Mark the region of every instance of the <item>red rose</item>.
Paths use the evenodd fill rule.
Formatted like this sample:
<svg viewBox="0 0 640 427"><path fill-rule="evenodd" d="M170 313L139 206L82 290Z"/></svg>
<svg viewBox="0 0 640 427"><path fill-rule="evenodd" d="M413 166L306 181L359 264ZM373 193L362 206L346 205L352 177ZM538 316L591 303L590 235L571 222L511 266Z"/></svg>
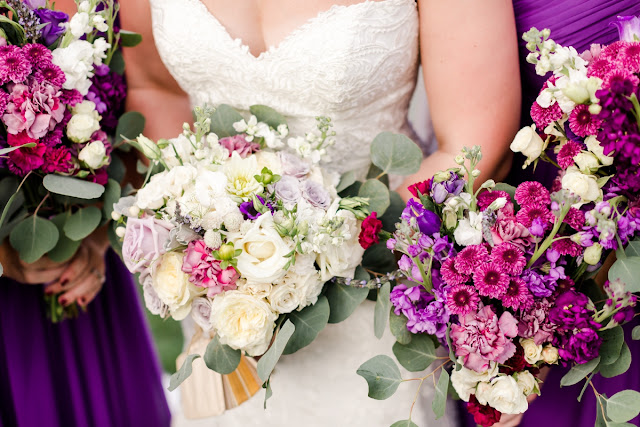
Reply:
<svg viewBox="0 0 640 427"><path fill-rule="evenodd" d="M378 234L382 227L382 223L377 217L377 212L372 212L368 217L364 219L359 237L359 242L363 249L367 249L375 244L379 243L379 238Z"/></svg>
<svg viewBox="0 0 640 427"><path fill-rule="evenodd" d="M476 395L470 395L470 399L467 405L467 409L470 414L472 414L476 423L484 427L488 427L491 426L500 420L502 414L498 411L488 405L480 405L475 396Z"/></svg>
<svg viewBox="0 0 640 427"><path fill-rule="evenodd" d="M425 195L429 193L431 185L432 185L432 178L422 182L416 183L408 187L408 189L414 197L418 198L418 192L423 195Z"/></svg>

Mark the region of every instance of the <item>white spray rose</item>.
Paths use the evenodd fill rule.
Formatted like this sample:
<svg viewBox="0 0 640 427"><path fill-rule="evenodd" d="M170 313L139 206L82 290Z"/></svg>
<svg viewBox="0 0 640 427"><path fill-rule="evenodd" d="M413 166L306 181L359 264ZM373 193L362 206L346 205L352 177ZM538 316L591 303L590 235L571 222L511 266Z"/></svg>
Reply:
<svg viewBox="0 0 640 427"><path fill-rule="evenodd" d="M609 166L613 164L613 157L604 154L604 149L600 143L595 136L591 135L585 138L585 143L589 151L595 155L599 160L601 164L605 166Z"/></svg>
<svg viewBox="0 0 640 427"><path fill-rule="evenodd" d="M533 393L539 394L539 388L536 380L534 376L528 371L522 371L514 375L517 379L517 383L521 389L524 396L528 396Z"/></svg>
<svg viewBox="0 0 640 427"><path fill-rule="evenodd" d="M272 310L277 313L289 313L296 309L301 303L301 298L297 291L294 283L290 281L284 281L272 287L272 290L268 297Z"/></svg>
<svg viewBox="0 0 640 427"><path fill-rule="evenodd" d="M559 356L558 349L549 344L550 345L545 346L543 349L542 353L543 361L548 364L556 364L558 361Z"/></svg>
<svg viewBox="0 0 640 427"><path fill-rule="evenodd" d="M182 320L188 315L191 310L191 303L192 299L206 291L206 289L195 287L189 280L189 276L182 271L183 258L184 254L173 252L168 252L159 260L159 264L155 269L153 276L153 286L160 300L168 306L172 317L176 320Z"/></svg>
<svg viewBox="0 0 640 427"><path fill-rule="evenodd" d="M67 125L67 135L73 142L80 143L84 143L90 140L94 132L100 129L100 123L101 117L95 108L95 104L93 102L85 100L72 109L73 115Z"/></svg>
<svg viewBox="0 0 640 427"><path fill-rule="evenodd" d="M261 282L252 282L241 279L237 283L238 289L242 292L251 295L260 299L265 298L271 293L273 286L271 283Z"/></svg>
<svg viewBox="0 0 640 427"><path fill-rule="evenodd" d="M545 147L545 143L536 131L535 125L530 125L532 126L522 128L516 135L510 146L511 150L514 152L519 152L527 157L523 168L529 165L541 155Z"/></svg>
<svg viewBox="0 0 640 427"><path fill-rule="evenodd" d="M602 192L598 184L595 176L583 174L576 166L570 166L561 180L562 188L567 190L580 197L582 203L588 203L602 198Z"/></svg>
<svg viewBox="0 0 640 427"><path fill-rule="evenodd" d="M98 169L106 164L107 159L106 154L106 150L104 144L100 141L93 141L85 146L79 153L78 158L81 161L85 163L92 169Z"/></svg>
<svg viewBox="0 0 640 427"><path fill-rule="evenodd" d="M587 152L583 151L574 156L573 159L581 172L588 174L593 170L597 169L600 165L599 160L594 154Z"/></svg>
<svg viewBox="0 0 640 427"><path fill-rule="evenodd" d="M464 218L460 220L456 229L454 232L454 236L456 243L462 246L479 245L482 241L482 215L471 211L469 214L469 218Z"/></svg>
<svg viewBox="0 0 640 427"><path fill-rule="evenodd" d="M503 413L510 414L518 414L523 413L527 410L528 406L526 398L516 380L511 376L498 376L491 381L492 388L487 394L486 398L488 405Z"/></svg>
<svg viewBox="0 0 640 427"><path fill-rule="evenodd" d="M536 345L532 339L521 339L520 342L523 348L524 352L524 356L526 361L531 364L535 364L542 359L542 345Z"/></svg>
<svg viewBox="0 0 640 427"><path fill-rule="evenodd" d="M480 373L462 366L460 370L454 370L451 375L452 384L461 399L468 402L470 394L475 394L477 384L482 382L487 383L499 373L499 367L497 363L493 362L489 362L489 368L483 372ZM462 362L461 358L458 362Z"/></svg>

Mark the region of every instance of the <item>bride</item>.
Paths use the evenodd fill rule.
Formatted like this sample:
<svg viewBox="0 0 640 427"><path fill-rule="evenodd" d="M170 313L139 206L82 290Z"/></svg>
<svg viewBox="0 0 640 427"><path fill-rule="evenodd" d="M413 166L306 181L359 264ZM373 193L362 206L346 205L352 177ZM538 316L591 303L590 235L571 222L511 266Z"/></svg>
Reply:
<svg viewBox="0 0 640 427"><path fill-rule="evenodd" d="M453 164L453 158L463 146L483 145L482 172L499 180L508 168L508 145L518 126L519 108L517 44L510 0L419 0L380 0L376 1L344 0L128 0L122 3L123 26L142 33L145 41L138 48L125 52L129 87L128 107L147 116L146 134L152 138L172 137L180 132L183 121L191 121L191 106L227 104L242 111L255 104L266 104L285 114L292 132L311 128L317 115L331 117L339 141L332 148L330 168L340 172L355 170L363 177L369 165L369 144L381 130L414 135L407 123L407 111L421 57L434 128L440 146L424 160L421 170L398 189L406 199L406 184L428 177ZM303 424L314 426L385 426L406 418L417 389L413 383L402 384L393 397L381 403L367 397L367 383L355 373L360 364L379 353L390 354L394 338L388 333L379 341L373 335L373 303L366 301L343 323L327 326L313 343L296 354L282 357L272 377L273 396L263 410L264 390L235 409L202 423L209 426L284 426ZM425 386L411 418L419 425L454 425L454 415L435 421L429 411L433 390ZM404 379L417 376L403 371Z"/></svg>

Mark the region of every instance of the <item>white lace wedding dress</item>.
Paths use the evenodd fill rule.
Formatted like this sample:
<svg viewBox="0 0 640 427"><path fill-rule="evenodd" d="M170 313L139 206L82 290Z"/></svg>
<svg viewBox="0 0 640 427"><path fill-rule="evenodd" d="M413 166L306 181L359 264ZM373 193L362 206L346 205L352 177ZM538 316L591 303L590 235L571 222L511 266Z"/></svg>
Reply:
<svg viewBox="0 0 640 427"><path fill-rule="evenodd" d="M189 95L193 106L228 104L242 111L255 104L266 104L286 115L292 133L311 129L318 115L332 118L338 142L332 149L330 168L340 172L356 170L363 176L369 165L369 144L380 131L411 133L407 120L409 102L415 86L418 63L418 19L415 0L367 1L348 6L334 6L306 22L277 45L255 58L241 40L234 40L200 0L151 0L155 41L164 63L185 92ZM355 373L359 365L377 354L392 354L393 337L388 331L380 341L373 335L373 303L367 300L344 322L326 327L311 345L292 355L282 357L272 377L273 397L269 400L267 409L263 410L264 390L250 400L218 417L189 422L188 425L225 426L388 426L397 421L406 419L418 385L414 382L402 384L394 396L386 401L376 401L367 397L367 383ZM432 384L426 381L413 414L413 419L420 427L453 425L455 417L450 403L448 415L436 422L431 414ZM417 375L403 371L403 378L411 378Z"/></svg>

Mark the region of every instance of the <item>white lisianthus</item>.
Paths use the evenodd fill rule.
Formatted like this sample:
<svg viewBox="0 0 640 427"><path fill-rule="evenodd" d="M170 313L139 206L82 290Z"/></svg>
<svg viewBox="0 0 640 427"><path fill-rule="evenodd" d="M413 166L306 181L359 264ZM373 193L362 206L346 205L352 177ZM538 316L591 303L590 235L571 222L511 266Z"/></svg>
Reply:
<svg viewBox="0 0 640 427"><path fill-rule="evenodd" d="M499 373L499 368L497 363L493 362L489 362L489 368L483 372L480 373L462 366L460 370L454 370L451 375L452 384L461 399L467 402L469 401L470 394L475 394L477 384L482 382L487 383ZM461 358L458 362L462 362Z"/></svg>
<svg viewBox="0 0 640 427"><path fill-rule="evenodd" d="M559 356L558 349L552 345L548 344L543 349L542 353L543 361L548 364L556 364L558 361Z"/></svg>
<svg viewBox="0 0 640 427"><path fill-rule="evenodd" d="M482 214L478 214L477 212L469 211L469 218L464 218L460 220L456 229L454 232L454 236L456 243L462 246L479 245L482 241Z"/></svg>
<svg viewBox="0 0 640 427"><path fill-rule="evenodd" d="M541 155L545 147L545 143L536 131L535 125L530 125L532 126L522 128L516 135L509 148L514 152L519 152L527 157L523 168L527 167Z"/></svg>
<svg viewBox="0 0 640 427"><path fill-rule="evenodd" d="M359 235L360 228L354 214L350 211L342 210L335 215L344 218L344 227L347 231L348 237L339 245L329 245L321 252L316 256L316 261L320 269L320 274L321 280L326 281L334 277L342 277L353 278L357 266L361 263L364 250L356 239L348 240L351 238Z"/></svg>
<svg viewBox="0 0 640 427"><path fill-rule="evenodd" d="M582 173L589 174L594 170L598 169L600 165L599 160L595 155L589 152L583 151L573 157L574 161Z"/></svg>
<svg viewBox="0 0 640 427"><path fill-rule="evenodd" d="M536 380L534 376L528 371L524 371L513 374L517 381L517 383L520 387L524 396L528 396L533 393L539 394L539 388Z"/></svg>
<svg viewBox="0 0 640 427"><path fill-rule="evenodd" d="M613 157L604 154L604 149L600 143L595 136L591 135L585 138L585 143L589 151L597 157L601 164L605 166L609 166L613 164Z"/></svg>
<svg viewBox="0 0 640 427"><path fill-rule="evenodd" d="M106 150L104 144L100 141L93 141L85 146L78 154L78 159L86 164L89 168L94 169L98 169L106 164L106 161L108 161L108 157L106 155Z"/></svg>
<svg viewBox="0 0 640 427"><path fill-rule="evenodd" d="M160 257L159 264L155 269L153 276L153 286L158 296L162 302L168 306L172 317L176 320L182 320L188 315L191 310L191 302L193 298L206 292L206 289L197 287L189 281L189 276L182 271L183 258L183 254L175 252L169 252Z"/></svg>
<svg viewBox="0 0 640 427"><path fill-rule="evenodd" d="M154 160L159 160L161 156L160 150L155 142L144 136L141 133L136 139L136 147L141 151L143 155L149 159Z"/></svg>
<svg viewBox="0 0 640 427"><path fill-rule="evenodd" d="M518 414L523 413L528 409L528 404L525 396L521 388L512 376L505 375L494 378L491 382L491 389L487 392L486 397L487 404L499 411L508 414Z"/></svg>
<svg viewBox="0 0 640 427"><path fill-rule="evenodd" d="M228 345L235 349L241 349L245 351L251 356L261 355L266 351L272 338L277 316L264 300L238 291L229 291L219 295L213 300L211 308L211 320L216 330L221 343Z"/></svg>
<svg viewBox="0 0 640 427"><path fill-rule="evenodd" d="M61 68L65 75L66 79L63 85L63 89L77 89L82 95L86 95L92 83L89 78L93 76L94 58L94 49L92 44L85 40L75 40L66 47L62 48L58 48L52 51L53 59L53 63Z"/></svg>
<svg viewBox="0 0 640 427"><path fill-rule="evenodd" d="M237 258L237 269L243 277L249 281L274 283L283 277L286 272L284 268L290 259L285 256L293 249L291 243L284 241L275 228L272 215L267 212L254 221L245 233L236 232L227 234L227 240L233 243L236 249L243 250Z"/></svg>
<svg viewBox="0 0 640 427"><path fill-rule="evenodd" d="M571 165L566 171L561 181L562 188L567 190L580 197L582 203L587 203L598 200L602 198L602 191L599 187L596 176L584 174L576 167Z"/></svg>
<svg viewBox="0 0 640 427"><path fill-rule="evenodd" d="M602 251L603 249L602 245L596 242L591 246L586 248L584 254L584 262L590 265L595 265L599 263L601 259L602 255Z"/></svg>
<svg viewBox="0 0 640 427"><path fill-rule="evenodd" d="M231 195L244 200L250 199L252 195L259 194L262 190L262 185L254 177L261 174L261 170L258 165L256 157L251 155L243 160L237 152L233 152L231 158L223 167L223 171L227 177L227 192Z"/></svg>
<svg viewBox="0 0 640 427"><path fill-rule="evenodd" d="M524 352L524 356L526 361L531 364L535 364L542 359L542 345L536 345L532 339L521 339L520 343L523 348Z"/></svg>
<svg viewBox="0 0 640 427"><path fill-rule="evenodd" d="M95 108L95 103L84 100L72 109L73 115L67 125L67 135L74 143L84 143L90 140L93 133L100 129L100 123L101 117Z"/></svg>

